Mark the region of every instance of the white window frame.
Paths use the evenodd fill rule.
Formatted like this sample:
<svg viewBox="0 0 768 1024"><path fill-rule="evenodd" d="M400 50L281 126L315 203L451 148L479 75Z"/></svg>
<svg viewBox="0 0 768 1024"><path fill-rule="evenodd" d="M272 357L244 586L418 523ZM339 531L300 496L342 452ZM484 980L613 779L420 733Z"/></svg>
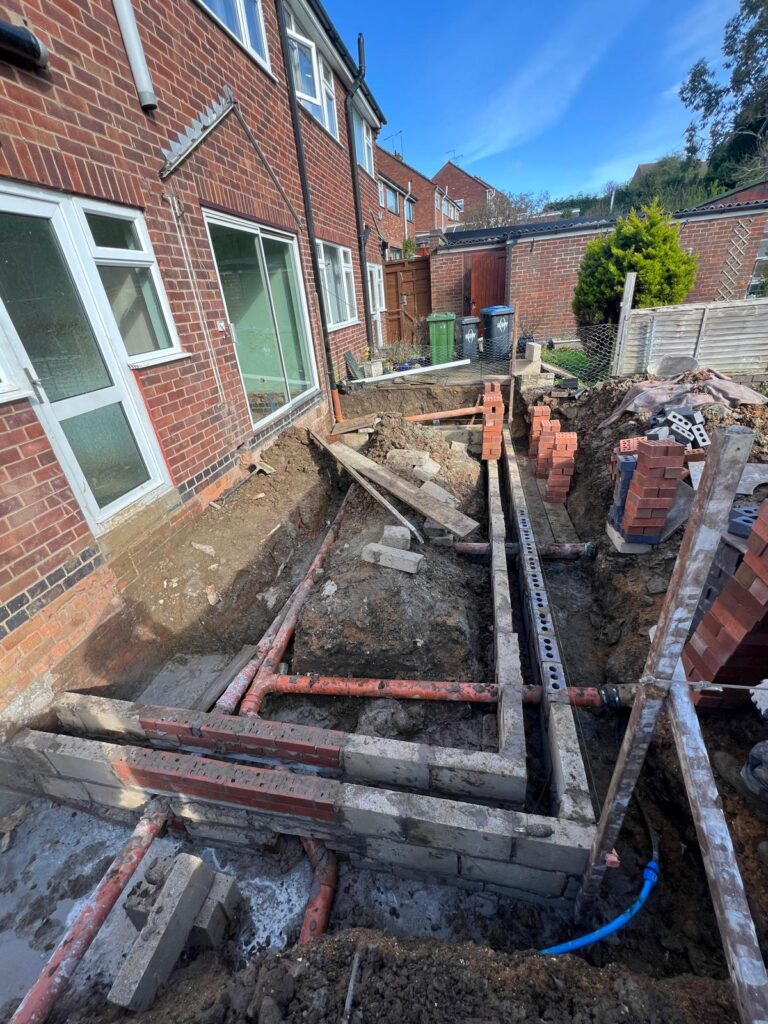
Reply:
<svg viewBox="0 0 768 1024"><path fill-rule="evenodd" d="M204 0L194 0L212 19L216 23L258 63L272 76L270 63L268 43L263 13L262 0L234 0L239 26L240 34L234 31L212 10ZM258 20L259 20L264 47L264 53L262 56L254 47L250 38L246 10L246 3L254 3Z"/></svg>
<svg viewBox="0 0 768 1024"><path fill-rule="evenodd" d="M73 217L76 221L92 260L85 261L85 268L91 281L92 291L104 297L103 317L114 326L116 338L123 347L127 364L132 369L148 367L182 358L187 358L192 354L183 351L143 216L139 211L82 199L74 199ZM142 267L149 270L171 343L170 347L131 355L127 352L98 271L100 265L109 266ZM137 250L105 248L96 244L86 217L87 212L125 221L133 226L141 247Z"/></svg>
<svg viewBox="0 0 768 1024"><path fill-rule="evenodd" d="M405 202L405 211L406 221L409 223L413 223L415 214L415 203L414 198L406 197Z"/></svg>
<svg viewBox="0 0 768 1024"><path fill-rule="evenodd" d="M367 120L355 109L353 113L353 120L361 125L362 144L362 152L360 152L357 143L356 130L355 133L355 144L357 164L361 167L375 180L374 148L373 143L373 131Z"/></svg>
<svg viewBox="0 0 768 1024"><path fill-rule="evenodd" d="M400 213L400 194L394 187L385 183L385 189L386 209L391 214L399 217ZM394 196L394 209L391 208L389 201L390 196Z"/></svg>
<svg viewBox="0 0 768 1024"><path fill-rule="evenodd" d="M312 68L313 79L315 86L315 94L310 94L302 91L295 77L293 83L296 96L299 100L306 101L322 108L323 102L319 64L316 44L297 30L295 18L290 9L286 9L287 21L286 27L288 38L300 46L306 47L309 51ZM289 64L293 67L291 56L289 52Z"/></svg>
<svg viewBox="0 0 768 1024"><path fill-rule="evenodd" d="M357 300L354 275L354 268L351 249L331 243L318 240L317 245L318 258L321 271L328 330L330 332L345 328L359 323L357 307ZM349 295L352 299L352 310L351 315L347 320L336 322L330 321L330 312L331 306L329 301L330 281L328 274L330 267L330 261L326 259L326 250L338 250L345 287L345 305L350 306Z"/></svg>
<svg viewBox="0 0 768 1024"><path fill-rule="evenodd" d="M383 180L379 179L377 185L378 183L379 204L382 208L386 208L385 189L385 185Z"/></svg>
<svg viewBox="0 0 768 1024"><path fill-rule="evenodd" d="M312 379L310 387L271 413L255 421L251 418L252 429L257 432L286 416L291 410L319 392L319 381L307 297L300 259L297 239L294 234L263 226L241 218L204 208L203 213L211 256L216 272L216 278L223 307L227 309L210 231L211 224L218 224L247 232L262 238L271 238L290 243L295 279L297 283ZM233 336L232 347L236 359L246 404L250 410L248 395L235 341ZM282 363L282 349L279 349Z"/></svg>
<svg viewBox="0 0 768 1024"><path fill-rule="evenodd" d="M0 180L0 208L49 220L108 373L112 376L114 396L121 404L138 449L149 473L149 479L103 508L99 507L77 459L65 438L61 424L49 401L36 396L23 369L26 362L31 362L4 306L0 301L0 368L7 374L9 386L0 392L0 401L28 398L44 429L58 462L78 500L86 521L96 537L110 530L115 518L131 507L135 511L172 489L173 484L138 384L128 362L127 352L117 329L107 296L97 272L83 231L77 206L82 200L65 194ZM107 389L70 399L83 413L99 406L98 399ZM126 210L106 202L88 203L93 211L107 216L126 215ZM144 221L140 211L130 211L134 215Z"/></svg>
<svg viewBox="0 0 768 1024"><path fill-rule="evenodd" d="M434 202L435 209L439 211L441 207L441 195L440 191L436 189L435 192L435 204Z"/></svg>

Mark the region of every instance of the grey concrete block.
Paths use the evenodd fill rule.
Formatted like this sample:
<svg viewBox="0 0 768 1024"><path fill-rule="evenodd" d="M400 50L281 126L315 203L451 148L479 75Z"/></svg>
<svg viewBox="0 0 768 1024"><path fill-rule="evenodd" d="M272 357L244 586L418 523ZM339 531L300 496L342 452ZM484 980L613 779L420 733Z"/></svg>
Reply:
<svg viewBox="0 0 768 1024"><path fill-rule="evenodd" d="M430 779L430 788L440 792L482 799L501 800L522 806L525 798L526 784L526 767L524 755L516 759L489 752L472 752L455 749L435 747L430 749L429 761Z"/></svg>
<svg viewBox="0 0 768 1024"><path fill-rule="evenodd" d="M552 782L557 816L572 818L590 823L595 820L588 788L584 765L574 721L572 708L567 704L551 703L546 710L547 741L552 777Z"/></svg>
<svg viewBox="0 0 768 1024"><path fill-rule="evenodd" d="M387 525L383 530L380 543L387 547L405 550L410 550L411 536L409 529L403 526Z"/></svg>
<svg viewBox="0 0 768 1024"><path fill-rule="evenodd" d="M484 859L468 856L461 856L460 869L462 877L481 881L495 885L505 886L523 891L545 896L558 897L563 893L567 876L562 872L545 871L518 864Z"/></svg>
<svg viewBox="0 0 768 1024"><path fill-rule="evenodd" d="M189 935L188 946L205 946L212 949L218 946L224 937L229 926L236 918L239 905L241 900L240 893L234 878L221 872L217 872L207 896L195 920Z"/></svg>
<svg viewBox="0 0 768 1024"><path fill-rule="evenodd" d="M168 979L185 944L187 937L212 885L213 874L200 858L179 853L150 913L147 922L122 965L107 996L108 1001L134 1011L145 1011L152 1003L159 986Z"/></svg>
<svg viewBox="0 0 768 1024"><path fill-rule="evenodd" d="M391 449L386 456L386 462L395 469L411 469L417 466L423 466L433 461L427 451L412 449Z"/></svg>
<svg viewBox="0 0 768 1024"><path fill-rule="evenodd" d="M151 794L143 790L136 788L113 786L109 786L87 781L84 785L90 799L94 802L103 806L117 808L130 811L143 808L151 798Z"/></svg>
<svg viewBox="0 0 768 1024"><path fill-rule="evenodd" d="M363 548L361 557L365 561L385 567L413 574L417 572L424 556L414 552L387 547L381 544L369 543Z"/></svg>
<svg viewBox="0 0 768 1024"><path fill-rule="evenodd" d="M559 871L571 875L581 874L585 870L593 836L593 829L581 826L572 822L558 822L557 830L549 840L539 840L528 837L516 838L513 859L515 863L548 871Z"/></svg>
<svg viewBox="0 0 768 1024"><path fill-rule="evenodd" d="M370 837L382 837L402 839L403 835L400 817L403 807L402 794L380 790L372 790L362 786L342 784L338 807L341 823L350 833Z"/></svg>
<svg viewBox="0 0 768 1024"><path fill-rule="evenodd" d="M441 536L436 536L429 538L431 544L440 547L453 548L455 543L455 538L451 533L447 533Z"/></svg>
<svg viewBox="0 0 768 1024"><path fill-rule="evenodd" d="M110 700L107 705L102 699L74 693L63 693L56 696L52 706L59 723L69 731L79 732L89 736L108 736L123 737L132 741L136 739L143 740L146 735L138 720L142 706L130 701Z"/></svg>
<svg viewBox="0 0 768 1024"><path fill-rule="evenodd" d="M542 907L551 912L569 913L572 909L573 904L571 900L566 897L550 897L532 892L519 889L509 886L498 885L493 883L486 883L484 891L513 900Z"/></svg>
<svg viewBox="0 0 768 1024"><path fill-rule="evenodd" d="M458 858L456 854L438 850L433 850L427 847L395 842L387 839L370 839L367 844L367 852L368 858L391 866L393 870L400 868L444 875L458 875Z"/></svg>
<svg viewBox="0 0 768 1024"><path fill-rule="evenodd" d="M423 464L415 466L412 471L414 477L419 480L426 482L430 481L439 474L442 468L440 464L429 457Z"/></svg>
<svg viewBox="0 0 768 1024"><path fill-rule="evenodd" d="M351 781L400 786L424 790L429 789L429 767L425 760L423 745L356 734L350 734L344 743L341 754L341 764L345 777Z"/></svg>
<svg viewBox="0 0 768 1024"><path fill-rule="evenodd" d="M426 518L424 522L424 532L427 537L431 539L448 535L448 532L443 525L430 518Z"/></svg>
<svg viewBox="0 0 768 1024"><path fill-rule="evenodd" d="M53 799L66 803L90 804L90 798L86 787L81 783L74 780L51 777L41 779L41 786L44 793Z"/></svg>

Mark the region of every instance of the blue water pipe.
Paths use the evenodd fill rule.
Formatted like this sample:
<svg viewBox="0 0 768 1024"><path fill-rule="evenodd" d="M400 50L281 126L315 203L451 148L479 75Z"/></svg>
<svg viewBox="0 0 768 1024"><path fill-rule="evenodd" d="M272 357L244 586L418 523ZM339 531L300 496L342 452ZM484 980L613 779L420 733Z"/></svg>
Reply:
<svg viewBox="0 0 768 1024"><path fill-rule="evenodd" d="M644 882L640 894L630 907L610 922L595 931L569 941L538 951L542 954L549 955L557 955L572 952L597 942L618 931L636 916L645 903L651 891L659 881L659 865L655 859L651 859L644 868L643 875Z"/></svg>

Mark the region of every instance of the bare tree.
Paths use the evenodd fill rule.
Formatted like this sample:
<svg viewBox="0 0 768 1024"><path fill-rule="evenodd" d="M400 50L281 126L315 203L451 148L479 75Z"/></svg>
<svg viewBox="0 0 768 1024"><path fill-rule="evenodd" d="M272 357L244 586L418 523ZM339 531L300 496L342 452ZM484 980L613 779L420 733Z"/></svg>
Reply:
<svg viewBox="0 0 768 1024"><path fill-rule="evenodd" d="M550 198L545 192L535 197L533 193L507 193L497 190L488 200L466 204L462 221L462 228L493 228L509 226L527 219L540 211Z"/></svg>

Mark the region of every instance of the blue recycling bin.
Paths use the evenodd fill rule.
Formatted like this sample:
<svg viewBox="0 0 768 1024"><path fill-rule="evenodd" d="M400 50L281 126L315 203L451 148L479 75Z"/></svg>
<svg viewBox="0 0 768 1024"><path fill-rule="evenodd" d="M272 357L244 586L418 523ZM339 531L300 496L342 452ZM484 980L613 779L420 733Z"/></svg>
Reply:
<svg viewBox="0 0 768 1024"><path fill-rule="evenodd" d="M501 361L508 358L510 349L515 310L514 306L502 305L487 307L481 310L484 324L484 356L486 360L495 361Z"/></svg>

